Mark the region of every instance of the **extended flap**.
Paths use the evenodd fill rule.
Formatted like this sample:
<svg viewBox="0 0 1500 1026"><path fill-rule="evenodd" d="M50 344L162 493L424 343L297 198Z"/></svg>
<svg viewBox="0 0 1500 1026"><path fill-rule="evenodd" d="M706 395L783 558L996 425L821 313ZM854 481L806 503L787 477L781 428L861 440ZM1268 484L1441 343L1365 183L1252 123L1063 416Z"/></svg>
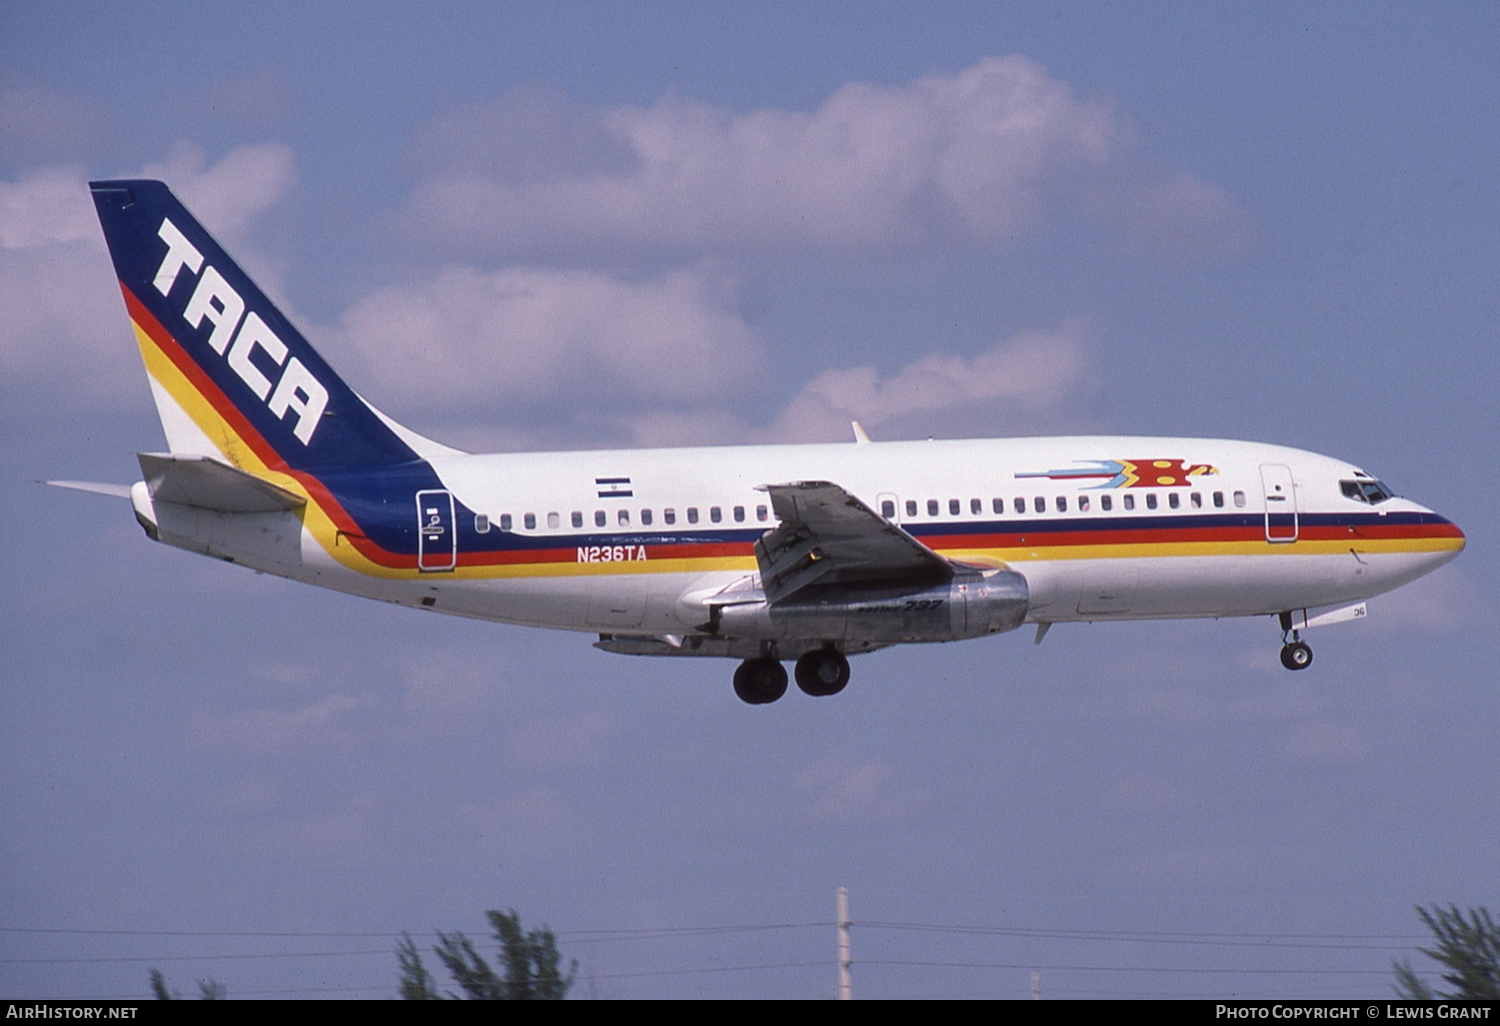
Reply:
<svg viewBox="0 0 1500 1026"><path fill-rule="evenodd" d="M882 518L838 485L819 480L765 486L780 524L763 535L754 545L767 601L776 602L811 584L937 580L952 575L952 564L893 523Z"/></svg>

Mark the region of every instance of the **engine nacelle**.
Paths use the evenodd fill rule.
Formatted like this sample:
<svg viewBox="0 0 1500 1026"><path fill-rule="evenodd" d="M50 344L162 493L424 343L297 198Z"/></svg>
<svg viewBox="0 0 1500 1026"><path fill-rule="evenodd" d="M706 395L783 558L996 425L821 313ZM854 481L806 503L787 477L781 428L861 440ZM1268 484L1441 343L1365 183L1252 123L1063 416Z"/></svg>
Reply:
<svg viewBox="0 0 1500 1026"><path fill-rule="evenodd" d="M919 586L839 585L808 587L769 607L763 602L725 605L717 611L717 633L732 637L771 639L789 638L886 643L951 641L1012 630L1020 626L1028 610L1029 594L1025 578L1012 570L961 572L949 581L924 588Z"/></svg>

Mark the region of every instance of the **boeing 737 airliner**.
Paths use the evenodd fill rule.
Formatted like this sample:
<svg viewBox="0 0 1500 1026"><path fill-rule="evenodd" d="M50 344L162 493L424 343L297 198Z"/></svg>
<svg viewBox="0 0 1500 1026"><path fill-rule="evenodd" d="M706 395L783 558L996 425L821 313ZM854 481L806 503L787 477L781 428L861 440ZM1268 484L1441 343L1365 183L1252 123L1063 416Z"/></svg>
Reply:
<svg viewBox="0 0 1500 1026"><path fill-rule="evenodd" d="M597 633L599 649L632 655L735 657L734 691L752 705L776 701L787 689L786 659L805 693L831 696L849 681L848 656L902 643L952 641L1037 625L1037 641L1056 622L1267 615L1279 618L1284 666L1303 670L1313 658L1302 629L1365 616L1366 601L1448 563L1465 545L1461 530L1347 462L1275 445L1184 438L1088 437L871 443L856 423L851 444L476 455L438 444L390 420L352 391L160 181L93 182L93 196L166 437L168 452L138 455L144 479L127 491L139 523L154 540L295 580L422 609L494 621Z"/></svg>

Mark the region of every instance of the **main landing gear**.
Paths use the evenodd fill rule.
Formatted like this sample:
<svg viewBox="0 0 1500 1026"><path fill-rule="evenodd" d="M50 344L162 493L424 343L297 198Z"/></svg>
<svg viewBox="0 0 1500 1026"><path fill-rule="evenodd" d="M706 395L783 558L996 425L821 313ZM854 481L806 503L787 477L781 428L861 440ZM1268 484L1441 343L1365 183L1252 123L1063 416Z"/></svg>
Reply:
<svg viewBox="0 0 1500 1026"><path fill-rule="evenodd" d="M829 696L839 693L848 683L850 670L847 658L833 646L805 652L795 663L795 677L799 688L808 695L818 697ZM772 653L746 660L736 669L733 680L735 693L745 703L758 705L774 702L783 696L788 687L788 676L785 669Z"/></svg>
<svg viewBox="0 0 1500 1026"><path fill-rule="evenodd" d="M733 684L736 695L744 702L755 705L772 703L781 697L787 689L788 675L780 662L768 655L757 659L747 659L734 673Z"/></svg>
<svg viewBox="0 0 1500 1026"><path fill-rule="evenodd" d="M1290 613L1281 613L1280 620L1283 631L1283 646L1280 653L1280 659L1283 666L1289 670L1303 670L1312 664L1313 655L1310 646L1301 640L1299 631L1291 627L1292 620Z"/></svg>
<svg viewBox="0 0 1500 1026"><path fill-rule="evenodd" d="M822 649L808 651L801 656L795 665L795 678L800 689L810 696L819 697L829 696L840 693L849 681L850 667L846 657L836 649L830 646Z"/></svg>

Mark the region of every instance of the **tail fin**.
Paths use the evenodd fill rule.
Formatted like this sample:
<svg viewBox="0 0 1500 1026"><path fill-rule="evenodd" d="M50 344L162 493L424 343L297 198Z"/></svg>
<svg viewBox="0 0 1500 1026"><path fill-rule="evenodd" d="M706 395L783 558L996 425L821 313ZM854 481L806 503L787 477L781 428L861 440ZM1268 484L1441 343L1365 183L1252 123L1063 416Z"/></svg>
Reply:
<svg viewBox="0 0 1500 1026"><path fill-rule="evenodd" d="M417 459L423 440L380 415L347 386L163 183L147 179L91 182L93 197L171 451L222 457L237 467L277 471L389 465Z"/></svg>

